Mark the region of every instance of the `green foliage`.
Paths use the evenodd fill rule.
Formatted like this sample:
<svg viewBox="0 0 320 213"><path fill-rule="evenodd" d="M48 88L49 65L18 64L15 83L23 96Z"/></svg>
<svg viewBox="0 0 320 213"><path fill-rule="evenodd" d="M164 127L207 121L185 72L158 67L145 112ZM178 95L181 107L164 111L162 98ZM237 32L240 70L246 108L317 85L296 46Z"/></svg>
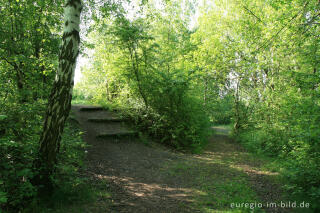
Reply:
<svg viewBox="0 0 320 213"><path fill-rule="evenodd" d="M0 91L0 95L6 101L13 101L18 100L22 102L30 101L48 97L51 86L53 81L54 71L57 66L57 58L59 42L58 29L58 25L62 22L60 21L63 1L58 0L53 3L49 1L10 1L6 0L2 2L0 10L0 16L3 23L0 27L0 83L3 87Z"/></svg>
<svg viewBox="0 0 320 213"><path fill-rule="evenodd" d="M77 123L73 122L70 119L66 124L62 138L58 160L55 173L51 177L53 181L55 188L53 194L48 197L42 198L39 199L40 206L39 210L44 212L57 209L62 208L66 209L67 207L77 203L87 203L93 199L91 189L87 186L87 181L80 173L84 166L85 150L87 146L81 138L82 133L78 127ZM28 208L35 209L35 205Z"/></svg>
<svg viewBox="0 0 320 213"><path fill-rule="evenodd" d="M84 97L95 103L122 108L140 129L150 134L162 142L179 149L188 149L198 153L206 143L209 132L209 119L204 109L202 100L193 93L198 90L198 86L193 83L197 77L189 65L187 56L192 49L190 38L191 33L184 25L183 21L176 17L173 9L168 7L163 12L177 21L165 26L161 23L166 20L158 14L148 20L154 24L146 22L141 18L130 20L122 16L109 20L112 25L108 28L103 24L97 23L98 32L92 33L93 39L97 39L95 46L95 57L90 67L83 69L83 80L80 84L76 85L77 97Z"/></svg>
<svg viewBox="0 0 320 213"><path fill-rule="evenodd" d="M213 120L218 119L222 109L232 107L231 113L234 126L234 134L236 138L252 151L275 157L280 157L286 163L282 172L288 181L287 187L291 192L308 198L313 205L313 210L318 209L317 202L320 198L318 193L320 185L318 168L320 168L319 125L320 118L319 103L319 37L319 26L315 23L319 22L318 12L319 8L318 2L312 1L273 1L267 2L258 0L252 1L243 0L239 2L230 1L226 5L224 1L207 2L202 9L202 14L199 19L199 25L192 38L197 47L193 53L194 59L194 66L201 77L199 81L202 85L203 95L208 107L208 111L212 110ZM212 94L227 95L231 98L226 107L223 103L215 107L219 100Z"/></svg>
<svg viewBox="0 0 320 213"><path fill-rule="evenodd" d="M37 194L37 189L31 184L31 180L35 174L33 167L33 161L37 152L40 130L42 123L42 117L45 102L44 99L49 96L49 92L53 81L54 71L57 65L57 59L59 40L58 33L63 1L55 1L54 3L47 1L10 1L6 0L1 2L0 15L2 22L0 29L0 82L1 86L0 93L0 196L0 208L4 210L10 210L16 213L32 202Z"/></svg>
<svg viewBox="0 0 320 213"><path fill-rule="evenodd" d="M1 162L0 166L2 171L1 174L1 183L0 187L1 197L2 202L0 204L3 209L16 209L20 207L24 206L29 203L32 198L36 195L36 190L29 181L34 175L31 169L32 167L32 153L32 146L30 146L30 142L27 141L29 146L27 146L21 143L14 141L9 138L1 138L0 140L2 148L1 153Z"/></svg>
<svg viewBox="0 0 320 213"><path fill-rule="evenodd" d="M234 124L234 136L251 151L271 156L284 161L282 173L288 182L286 188L294 194L312 201L312 210L318 210L317 202L320 198L320 169L319 125L320 121L319 28L319 1L264 1L260 0L222 1L204 1L197 6L192 1L172 0L160 7L153 1L143 1L133 16L119 5L109 2L99 5L89 2L94 22L88 32L89 46L94 47L91 63L82 70L83 78L74 91L74 103L96 103L112 109L123 109L141 131L149 133L160 141L178 149L189 149L198 153L206 142L209 131L210 121L217 124ZM36 172L32 168L41 128L45 101L49 95L57 65L60 27L63 1L13 1L5 0L0 8L0 17L3 22L0 29L0 208L17 212L29 204L36 205L37 190L30 181ZM81 178L76 178L78 168L82 166L82 154L83 145L76 129L68 125L63 141L56 174L52 177L56 186L60 186L52 200L71 201L78 199L72 195L82 184ZM194 17L196 9L199 15L197 24L189 22Z"/></svg>
<svg viewBox="0 0 320 213"><path fill-rule="evenodd" d="M180 150L185 149L191 150L192 152L199 153L206 143L207 139L210 135L210 131L208 131L209 123L207 116L195 99L189 98L183 98L181 105L178 106L180 110L172 111L165 108L160 108L147 112L143 112L135 110L130 112L129 115L140 129L144 132L148 133L161 142L174 147ZM168 107L163 101L159 100L160 101L155 103L162 103L162 106Z"/></svg>
<svg viewBox="0 0 320 213"><path fill-rule="evenodd" d="M0 26L0 140L0 211L17 212L40 212L37 207L39 203L38 188L33 185L32 180L38 171L34 167L34 163L38 150L39 137L43 123L44 109L51 90L58 64L59 48L61 37L62 12L65 1L59 0L53 2L49 1L3 0L0 7L0 18L2 22ZM65 131L64 144L61 148L65 157L61 158L56 170L56 176L52 176L56 185L56 191L61 191L73 193L75 186L80 186L79 178L75 179L77 169L81 168L82 151L80 149L83 144L80 139L76 129L70 127ZM72 199L63 198L68 201Z"/></svg>
<svg viewBox="0 0 320 213"><path fill-rule="evenodd" d="M7 116L5 115L0 115L0 121L5 121L3 120L7 119Z"/></svg>
<svg viewBox="0 0 320 213"><path fill-rule="evenodd" d="M210 116L212 122L219 125L230 124L232 123L233 113L232 114L233 107L233 103L234 101L232 96L228 95L227 96L221 97L212 98L205 106L206 111L207 111Z"/></svg>
<svg viewBox="0 0 320 213"><path fill-rule="evenodd" d="M307 195L313 205L314 210L318 208L317 203L319 199L319 195L318 191L320 186L318 169L320 165L319 159L320 153L320 148L318 143L320 134L318 126L320 115L318 111L319 105L317 98L318 91L305 89L299 85L300 89L290 84L285 86L282 82L282 87L286 87L286 93L282 93L282 88L276 89L271 93L266 95L265 102L260 104L254 103L253 112L249 115L246 128L241 129L240 140L254 151L273 156L279 156L287 162L283 174L289 182L286 187L293 193L302 197ZM297 79L290 79L285 76L283 78L291 81L301 80L301 78ZM275 86L279 83L274 81Z"/></svg>
<svg viewBox="0 0 320 213"><path fill-rule="evenodd" d="M64 131L65 132L62 138L59 155L58 162L56 166L57 167L57 171L52 178L54 180L56 187L60 190L65 190L66 197L64 198L65 202L72 202L72 199L74 199L75 192L80 186L84 184L84 179L78 175L79 171L84 167L85 150L87 146L81 138L82 133L75 123L69 121L66 125Z"/></svg>
<svg viewBox="0 0 320 213"><path fill-rule="evenodd" d="M42 124L42 116L44 113L44 103L27 104L22 105L9 103L2 106L6 114L5 126L6 130L5 134L0 137L0 192L0 208L9 212L17 212L21 210L30 208L35 209L38 204L37 189L32 183L32 179L37 172L33 167L33 162L37 154L39 137ZM84 165L82 161L85 145L80 138L78 129L68 124L62 140L61 151L59 158L59 162L57 166L57 172L53 178L56 185L57 191L62 189L70 194L67 195L75 194L75 189L83 183L81 178L75 178L79 169ZM68 201L72 201L72 196L70 196Z"/></svg>
<svg viewBox="0 0 320 213"><path fill-rule="evenodd" d="M136 114L139 118L139 123L148 132L163 142L180 149L186 148L197 152L204 146L209 135L209 123L208 118L201 105L201 101L195 97L192 97L189 92L190 81L187 76L181 74L181 70L177 70L176 72L166 73L158 73L158 78L154 78L149 82L152 84L147 84L148 88L146 91L148 91L147 96L150 109L140 115Z"/></svg>
<svg viewBox="0 0 320 213"><path fill-rule="evenodd" d="M0 143L1 147L0 152L0 166L1 170L0 179L0 192L2 198L1 207L4 209L18 209L28 204L33 199L37 192L36 188L31 184L31 180L34 175L32 168L33 160L35 157L38 144L38 136L40 128L41 118L38 113L43 111L43 107L40 105L25 104L24 106L10 104L5 106L6 112L7 117L6 122L6 133L0 139Z"/></svg>

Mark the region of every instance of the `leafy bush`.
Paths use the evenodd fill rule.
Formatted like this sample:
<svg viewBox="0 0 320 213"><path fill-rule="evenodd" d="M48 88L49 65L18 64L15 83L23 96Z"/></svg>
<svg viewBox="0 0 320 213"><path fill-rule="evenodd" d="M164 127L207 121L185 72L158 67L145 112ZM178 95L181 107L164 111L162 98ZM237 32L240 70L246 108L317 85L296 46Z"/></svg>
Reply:
<svg viewBox="0 0 320 213"><path fill-rule="evenodd" d="M6 133L0 139L0 193L0 209L9 212L18 212L24 209L30 209L33 211L39 203L39 199L37 196L37 188L32 185L31 181L36 172L33 168L33 162L36 156L38 148L39 137L42 125L42 116L44 112L44 105L41 103L27 104L12 104L6 105L4 109L7 117L6 122ZM74 178L83 164L82 160L83 156L83 149L85 145L80 138L79 131L75 126L68 123L63 136L61 146L61 150L58 161L57 170L53 178L56 185L56 191L63 189L65 191L74 192L75 186L79 186L81 182L79 178Z"/></svg>
<svg viewBox="0 0 320 213"><path fill-rule="evenodd" d="M8 210L17 211L24 206L25 206L35 197L37 190L30 182L34 175L32 168L33 161L38 147L38 142L41 120L39 113L43 112L43 107L39 104L29 104L19 105L11 104L10 106L6 106L6 113L7 117L6 122L6 134L2 137L0 137L0 168L1 172L0 177L0 183L1 207Z"/></svg>
<svg viewBox="0 0 320 213"><path fill-rule="evenodd" d="M242 129L239 135L239 139L247 147L253 151L266 154L270 156L277 156L285 162L282 174L288 182L286 188L295 195L309 201L312 205L313 210L319 209L318 200L320 200L320 150L319 139L320 131L318 127L320 120L320 114L316 108L320 107L315 103L313 95L303 95L297 92L293 94L278 94L278 103L279 107L275 109L268 107L265 104L255 105L255 113L249 116L247 128Z"/></svg>
<svg viewBox="0 0 320 213"><path fill-rule="evenodd" d="M205 107L205 108L209 115L211 119L211 120L214 124L223 125L232 123L232 117L233 97L229 95L222 97L221 98L218 94L217 97L211 99L209 103L209 100L207 104Z"/></svg>
<svg viewBox="0 0 320 213"><path fill-rule="evenodd" d="M159 73L160 77L156 78L153 78L149 84L145 83L146 91L147 91L146 96L149 105L146 110L143 105L131 105L132 110L131 117L135 120L137 125L144 131L147 132L157 138L162 142L178 149L188 149L198 153L204 145L205 145L210 132L210 125L209 118L203 109L201 101L195 97L190 96L188 88L189 86L189 79L183 75L179 72L167 74Z"/></svg>
<svg viewBox="0 0 320 213"><path fill-rule="evenodd" d="M168 33L163 34L159 32L158 37L153 37L152 26L147 23L141 18L132 21L122 17L117 17L109 29L104 26L96 26L101 30L95 50L95 57L91 67L83 70L84 82L77 86L78 90L92 95L91 101L102 105L120 107L124 109L140 128L162 142L179 149L187 149L198 152L206 142L210 131L209 118L203 108L203 102L200 97L193 93L200 87L194 84L195 78L195 73L187 64L186 55L191 51L190 36L190 31L181 24L178 31L168 30L172 44L168 46ZM183 50L176 49L176 45L180 45ZM107 41L114 41L113 44ZM155 31L160 29L153 29Z"/></svg>
<svg viewBox="0 0 320 213"><path fill-rule="evenodd" d="M194 152L199 152L203 147L206 143L210 132L209 129L210 124L206 115L201 109L197 107L196 103L191 99L189 103L183 102L186 104L179 108L179 110L174 113L166 114L160 114L154 111L150 111L145 114L140 111L134 111L137 113L131 114L131 117L135 119L138 127L143 131L148 133L161 142L174 147L178 149L188 149ZM186 114L184 113L189 112Z"/></svg>

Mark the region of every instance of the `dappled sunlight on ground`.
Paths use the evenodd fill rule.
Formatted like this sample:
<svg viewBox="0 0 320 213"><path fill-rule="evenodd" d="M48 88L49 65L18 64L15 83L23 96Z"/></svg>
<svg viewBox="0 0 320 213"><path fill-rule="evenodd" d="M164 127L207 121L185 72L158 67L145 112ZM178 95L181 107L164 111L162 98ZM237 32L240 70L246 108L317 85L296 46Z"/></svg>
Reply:
<svg viewBox="0 0 320 213"><path fill-rule="evenodd" d="M279 187L267 178L278 174L262 170L263 161L258 159L247 152L243 147L236 143L228 136L229 130L221 128L213 128L217 134L211 137L207 146L202 154L190 154L174 152L167 148L152 142L147 146L140 142L138 138L134 140L127 140L97 139L95 133L98 127L87 121L88 116L97 116L103 112L82 112L74 115L80 117L80 122L84 127L84 139L90 143L88 150L88 168L85 174L97 191L98 198L95 204L90 207L90 212L177 212L240 212L230 209L230 202L252 202L274 200L279 200Z"/></svg>
<svg viewBox="0 0 320 213"><path fill-rule="evenodd" d="M255 168L253 168L248 165L243 165L244 164L240 165L230 165L231 168L233 168L237 169L242 170L247 173L250 173L258 175L266 175L275 176L280 174L277 172L266 171L258 170Z"/></svg>
<svg viewBox="0 0 320 213"><path fill-rule="evenodd" d="M221 210L230 210L230 201L237 202L265 202L280 199L281 195L280 187L268 177L280 175L278 173L264 170L263 166L265 162L249 153L238 144L231 140L228 136L219 134L212 136L206 150L201 154L189 156L183 160L167 163L164 170L173 177L184 176L186 185L193 189L194 196L196 201L193 205L205 212L209 212ZM271 210L265 209L267 212Z"/></svg>
<svg viewBox="0 0 320 213"><path fill-rule="evenodd" d="M126 177L110 176L99 174L95 174L94 176L99 179L103 179L111 181L114 183L123 185L127 190L128 192L134 196L141 197L150 197L155 196L156 192L162 190L160 191L164 191L168 192L166 196L176 199L187 199L190 203L193 199L190 199L190 194L193 190L192 189L184 188L176 188L168 186L161 185L156 183L150 183L136 182L134 178L130 177Z"/></svg>

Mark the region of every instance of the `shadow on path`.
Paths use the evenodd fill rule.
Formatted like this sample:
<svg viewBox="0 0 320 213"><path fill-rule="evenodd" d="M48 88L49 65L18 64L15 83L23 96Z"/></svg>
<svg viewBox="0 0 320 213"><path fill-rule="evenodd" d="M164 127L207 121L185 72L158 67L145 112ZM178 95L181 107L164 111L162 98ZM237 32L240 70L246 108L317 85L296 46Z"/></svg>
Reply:
<svg viewBox="0 0 320 213"><path fill-rule="evenodd" d="M103 139L95 137L101 130L97 123L90 121L90 118L117 116L102 110L81 110L84 106L72 106L73 115L85 133L83 138L89 145L87 159L87 167L85 174L96 189L99 197L95 204L85 208L85 212L155 212L159 213L182 212L212 212L216 210L230 210L230 202L253 202L258 200L263 202L280 200L279 186L270 182L269 177L278 174L262 171L259 168L263 162L252 158L242 147L232 141L227 135L226 130L222 129L223 135L216 135L211 137L207 148L202 154L198 155L175 153L166 148L151 142L148 146L139 141L138 137L111 137ZM112 121L104 126L112 131L125 131L128 127ZM269 209L265 210L272 212L281 212L283 209Z"/></svg>

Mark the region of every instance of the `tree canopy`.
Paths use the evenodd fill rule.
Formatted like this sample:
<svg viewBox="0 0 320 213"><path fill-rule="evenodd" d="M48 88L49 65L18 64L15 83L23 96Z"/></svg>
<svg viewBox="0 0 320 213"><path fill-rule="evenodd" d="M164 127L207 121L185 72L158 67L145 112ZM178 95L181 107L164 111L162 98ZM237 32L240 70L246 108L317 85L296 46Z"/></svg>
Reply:
<svg viewBox="0 0 320 213"><path fill-rule="evenodd" d="M2 0L0 7L0 118L0 207L8 211L18 211L29 205L24 198L32 199L39 195L41 186L35 180L42 175L48 176L45 182L51 182L53 186L70 181L79 163L79 148L85 144L72 145L75 132L70 130L68 120L72 93L74 103L98 104L110 110L118 111L134 125L142 138L146 135L159 143L182 152L199 154L205 149L214 125L231 125L233 139L251 152L281 161L281 175L288 180L284 187L290 195L304 197L312 203L315 212L319 209L320 189L320 50L320 2L309 0L173 0L101 1L89 0L83 1L82 22L78 28L82 0L45 0L41 1L21 0ZM72 91L76 59L80 51L89 63L81 67L81 79ZM67 174L68 180L54 175ZM67 132L63 134L65 121ZM66 149L61 151L60 145Z"/></svg>

